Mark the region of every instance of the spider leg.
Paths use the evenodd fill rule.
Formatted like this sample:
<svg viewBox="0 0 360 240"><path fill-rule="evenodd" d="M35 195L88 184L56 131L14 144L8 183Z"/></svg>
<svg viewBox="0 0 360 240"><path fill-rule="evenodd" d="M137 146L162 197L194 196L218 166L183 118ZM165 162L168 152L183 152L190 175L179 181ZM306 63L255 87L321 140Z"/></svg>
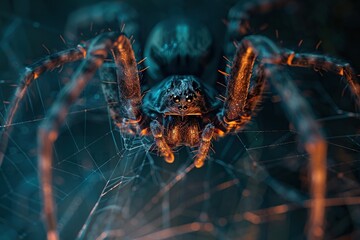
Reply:
<svg viewBox="0 0 360 240"><path fill-rule="evenodd" d="M234 6L229 10L227 24L226 22L227 28L226 40L225 53L228 56L232 56L234 50L233 41L240 41L243 37L247 35L251 32L250 28L249 23L250 18L257 14L262 14L273 11L272 10L281 8L293 2L292 0L257 0L255 1L240 1Z"/></svg>
<svg viewBox="0 0 360 240"><path fill-rule="evenodd" d="M282 67L273 65L265 65L266 72L266 76L282 100L283 106L288 114L288 118L299 132L305 145L305 149L308 153L310 158L310 167L309 172L311 185L310 189L312 200L308 226L308 235L309 239L322 239L324 233L323 224L325 213L326 178L326 166L327 144L313 115L309 106L292 81L290 76L286 73Z"/></svg>
<svg viewBox="0 0 360 240"><path fill-rule="evenodd" d="M214 126L213 124L210 124L206 125L204 130L203 130L198 151L195 157L194 164L196 168L201 168L204 164L205 160L208 155L208 150L209 152L211 142L214 132Z"/></svg>
<svg viewBox="0 0 360 240"><path fill-rule="evenodd" d="M150 124L150 128L156 144L159 149L161 155L164 157L165 161L169 163L173 163L174 161L174 155L171 149L168 145L163 135L163 127L157 120L153 120Z"/></svg>
<svg viewBox="0 0 360 240"><path fill-rule="evenodd" d="M131 7L127 4L122 2L102 2L86 7L80 9L70 14L69 19L67 23L65 33L67 38L73 41L78 41L77 37L82 35L81 32L82 30L90 28L90 31L98 31L98 29L92 29L98 26L117 27L111 31L116 31L125 33L127 36L138 35L138 28L137 19L138 15L136 11ZM114 22L116 26L113 25ZM103 31L104 29L100 30Z"/></svg>
<svg viewBox="0 0 360 240"><path fill-rule="evenodd" d="M304 53L296 53L292 51L285 51L282 55L281 64L297 67L310 67L316 69L333 72L338 75L343 76L349 85L350 90L355 97L358 105L360 105L360 84L357 80L357 76L356 76L355 72L349 63L345 63L337 59L321 55L312 54Z"/></svg>
<svg viewBox="0 0 360 240"><path fill-rule="evenodd" d="M142 113L140 107L142 98L140 82L137 68L137 64L133 50L130 42L128 41L118 46L118 51L113 53L116 65L115 70L111 67L102 67L100 73L102 81L102 86L105 97L107 101L110 114L114 122L121 131L130 134L134 134L142 130L141 134L146 134L147 130L143 128L147 119Z"/></svg>
<svg viewBox="0 0 360 240"><path fill-rule="evenodd" d="M250 96L246 94L249 88L251 76L255 72L253 70L255 59L260 61L258 67L264 70L259 70L270 82L283 101L284 110L288 113L288 117L300 134L310 158L310 166L309 171L312 202L310 210L308 226L308 239L322 239L323 235L323 224L325 212L326 174L326 164L327 144L314 117L310 107L301 95L289 76L280 65L267 63L269 59L275 63L281 61L281 50L271 41L265 37L257 36L250 36L245 38L241 41L234 58L233 65L228 80L227 93L227 97L224 104L223 112L219 114L219 120L228 130L237 129L251 116L245 113L246 99Z"/></svg>
<svg viewBox="0 0 360 240"><path fill-rule="evenodd" d="M264 74L262 68L256 68L256 74L253 74L253 70L255 65L255 61L257 56L254 50L248 46L248 42L244 40L237 50L236 54L233 61L230 73L227 77L226 98L222 112L218 116L220 123L216 124L216 129L227 133L232 132L236 132L243 128L251 119L252 114L260 100L264 85ZM223 132L216 132L220 135L223 135Z"/></svg>
<svg viewBox="0 0 360 240"><path fill-rule="evenodd" d="M46 71L51 70L57 67L66 63L76 61L82 59L86 56L86 50L84 46L79 45L77 48L73 48L53 54L38 61L26 68L26 70L19 83L15 91L14 97L12 99L6 115L4 124L0 139L0 166L1 166L7 146L9 136L12 128L11 128L15 114L16 114L20 103L23 98L27 92L28 88L33 82L37 78Z"/></svg>
<svg viewBox="0 0 360 240"><path fill-rule="evenodd" d="M39 157L38 162L41 175L40 180L42 184L42 195L44 202L44 206L45 220L47 224L47 238L52 240L59 238L56 229L56 222L53 195L51 167L52 163L52 146L57 138L59 128L61 127L66 117L69 108L76 100L96 71L103 63L108 54L108 50L119 51L119 57L122 56L125 60L127 57L122 55L121 49L123 44L129 44L129 40L123 35L119 36L113 33L108 33L99 36L91 42L86 58L73 76L70 83L63 88L59 94L54 104L40 126L38 138L39 146Z"/></svg>

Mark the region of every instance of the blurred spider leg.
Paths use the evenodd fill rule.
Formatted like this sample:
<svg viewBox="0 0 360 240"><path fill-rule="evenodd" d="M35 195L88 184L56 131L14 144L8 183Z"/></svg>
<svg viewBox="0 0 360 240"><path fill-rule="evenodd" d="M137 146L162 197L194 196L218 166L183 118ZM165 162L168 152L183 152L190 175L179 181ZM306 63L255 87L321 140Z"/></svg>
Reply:
<svg viewBox="0 0 360 240"><path fill-rule="evenodd" d="M284 69L277 65L269 64L268 62L276 63L281 61L281 51L274 43L265 37L259 36L248 36L241 41L234 58L234 62L231 71L227 92L228 96L224 106L223 115L223 120L225 127L228 120L234 120L230 122L236 126L236 112L241 110L244 102L242 95L237 96L240 102L239 106L232 106L236 105L236 101L230 101L233 93L231 91L231 84L233 84L233 88L246 88L246 83L235 83L239 81L246 81L253 72L255 57L260 60L258 67L261 68L260 73L263 73L265 78L269 78L270 82L282 99L285 112L288 113L288 117L300 134L305 145L305 149L309 153L310 161L309 175L311 180L310 183L312 201L309 218L308 227L308 239L322 239L323 235L323 224L325 212L326 172L326 164L327 144L317 123L314 119L313 113L305 100L300 94L291 80L289 75L284 73ZM245 75L241 78L237 78L238 75Z"/></svg>
<svg viewBox="0 0 360 240"><path fill-rule="evenodd" d="M300 94L290 77L280 66L272 65L265 65L265 72L272 85L280 96L282 100L283 106L290 120L298 131L305 145L305 149L308 153L310 158L310 167L309 171L310 181L310 188L312 199L309 220L307 227L308 229L308 239L323 239L324 229L323 223L325 214L326 175L327 163L326 164L327 144L310 108L306 101Z"/></svg>
<svg viewBox="0 0 360 240"><path fill-rule="evenodd" d="M321 55L302 53L301 54L290 51L283 53L283 54L281 63L287 65L297 67L305 67L317 69L332 72L338 75L343 76L349 85L350 90L355 97L358 105L360 106L360 84L355 73L355 72L349 63L344 63L337 59Z"/></svg>
<svg viewBox="0 0 360 240"><path fill-rule="evenodd" d="M159 149L160 153L165 159L165 161L169 163L173 163L174 161L174 155L167 143L163 135L163 127L157 120L153 120L150 124L150 128L156 144Z"/></svg>
<svg viewBox="0 0 360 240"><path fill-rule="evenodd" d="M211 142L214 132L214 125L212 124L208 124L204 127L206 128L203 130L198 151L195 157L194 164L196 168L201 168L204 164L205 160L208 155L208 152L210 148Z"/></svg>
<svg viewBox="0 0 360 240"><path fill-rule="evenodd" d="M110 29L113 31L120 32L124 32L127 36L135 35L136 38L138 34L138 27L137 20L138 14L132 7L125 3L121 2L102 2L86 7L80 9L70 14L69 19L66 26L66 32L65 30L66 37L73 41L77 39L81 30L88 29L90 28L90 31L93 31L94 26L103 26L112 27L111 23L116 23L116 29Z"/></svg>
<svg viewBox="0 0 360 240"><path fill-rule="evenodd" d="M44 204L43 208L45 216L45 221L47 225L47 238L51 240L55 240L59 238L56 228L56 221L53 196L51 167L52 163L52 148L53 144L57 138L59 128L61 127L66 117L69 108L76 100L96 71L103 63L108 54L107 50L118 47L119 41L113 40L116 36L113 34L103 34L93 40L89 48L86 58L72 78L70 83L63 88L59 94L53 106L39 127L39 133L38 138L39 146L38 150L39 154L38 162L41 175L40 178L42 193Z"/></svg>
<svg viewBox="0 0 360 240"><path fill-rule="evenodd" d="M27 67L23 77L21 79L15 91L14 97L12 99L6 115L5 120L0 139L0 166L1 166L7 146L9 136L12 128L11 128L15 114L16 114L20 103L23 98L27 92L28 88L33 82L37 78L46 71L51 70L57 67L66 63L76 61L82 59L86 56L86 50L82 45L77 47L53 54L42 59Z"/></svg>
<svg viewBox="0 0 360 240"><path fill-rule="evenodd" d="M240 1L234 6L229 10L227 24L226 22L227 28L226 39L225 54L231 57L234 51L233 41L239 41L251 32L249 22L250 18L256 15L264 14L272 11L275 9L280 9L294 2L293 0L259 0L255 1Z"/></svg>
<svg viewBox="0 0 360 240"><path fill-rule="evenodd" d="M140 108L142 98L141 93L140 81L138 75L137 64L133 50L130 41L124 36L119 38L120 42L115 52L114 50L115 69L110 67L102 67L101 72L103 91L109 107L110 114L114 122L120 129L123 132L134 134L140 130L144 130L142 134L146 133L147 129L143 129L145 118L144 118Z"/></svg>

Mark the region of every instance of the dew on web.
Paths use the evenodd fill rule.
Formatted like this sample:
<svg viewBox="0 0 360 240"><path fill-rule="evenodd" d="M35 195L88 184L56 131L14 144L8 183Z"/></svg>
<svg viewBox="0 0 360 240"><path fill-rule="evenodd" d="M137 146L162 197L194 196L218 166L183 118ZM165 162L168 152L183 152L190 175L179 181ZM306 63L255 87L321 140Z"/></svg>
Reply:
<svg viewBox="0 0 360 240"><path fill-rule="evenodd" d="M193 149L182 147L175 150L175 163L168 164L158 155L151 138L122 135L108 116L106 103L102 95L97 75L72 108L54 146L53 180L58 222L58 231L63 239L203 239L236 239L240 237L252 239L275 238L280 235L285 239L304 238L310 204L309 189L308 156L296 131L287 120L278 98L268 87L262 104L253 120L242 132L213 142L213 151L202 169L193 168ZM328 153L326 215L326 226L329 236L349 236L360 229L359 216L360 125L359 114L345 84L338 77L328 73L317 73L301 69L288 69L305 97L309 99L319 122L323 127L329 148ZM28 93L14 122L7 153L0 169L0 230L5 239L45 239L37 160L37 128L54 101L56 94L68 81L78 63L64 65L41 76ZM0 89L0 117L1 125L20 72L35 59L48 53L41 45L47 41L38 41L31 38L31 33L56 36L58 40L53 46L61 46L63 41L59 37L62 31L28 19L1 14L2 24L0 39L1 48ZM19 41L28 43L20 49L16 47ZM39 47L31 54L30 48ZM29 55L37 56L28 60Z"/></svg>

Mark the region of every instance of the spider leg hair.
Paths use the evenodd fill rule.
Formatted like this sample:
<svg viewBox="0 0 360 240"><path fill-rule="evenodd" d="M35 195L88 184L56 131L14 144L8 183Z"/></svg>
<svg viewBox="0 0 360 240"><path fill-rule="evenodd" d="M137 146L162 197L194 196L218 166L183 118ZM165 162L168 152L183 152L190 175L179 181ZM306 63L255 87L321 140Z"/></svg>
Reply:
<svg viewBox="0 0 360 240"><path fill-rule="evenodd" d="M89 47L87 55L85 59L81 64L72 78L69 84L64 87L59 93L55 102L47 115L40 125L38 132L38 153L39 157L38 162L39 166L42 195L44 202L44 207L45 221L47 225L47 238L50 240L55 240L59 238L56 228L56 220L52 184L52 174L51 170L52 160L52 151L53 143L56 141L59 129L63 124L69 109L79 96L96 71L103 63L108 54L109 50L118 51L119 57L124 53L121 50L123 44L130 44L128 39L123 35L119 35L114 33L109 33L100 35L92 41Z"/></svg>
<svg viewBox="0 0 360 240"><path fill-rule="evenodd" d="M76 61L82 59L86 56L86 47L79 45L78 47L62 51L51 55L39 60L30 66L26 68L25 72L21 78L14 95L10 102L10 104L6 114L5 119L4 125L1 133L0 140L0 166L1 166L4 156L7 147L8 141L12 127L13 120L23 98L27 92L30 85L42 74L46 71L48 71L58 67L66 63Z"/></svg>
<svg viewBox="0 0 360 240"><path fill-rule="evenodd" d="M311 204L308 225L308 239L322 239L323 235L323 226L325 211L326 175L327 164L326 166L327 145L319 126L316 121L309 105L301 95L288 74L286 73L284 68L277 64L272 64L267 60L271 59L275 63L281 61L281 50L271 41L265 37L259 36L248 36L241 41L235 55L230 75L228 77L227 95L224 105L223 112L219 114L219 120L228 129L236 129L244 123L251 116L245 110L246 102L250 95L246 95L250 85L251 74L255 74L260 73L259 78L264 78L268 80L282 100L284 110L288 115L289 120L294 124L295 128L299 133L309 155L310 167L309 166ZM261 70L254 73L254 65L256 59L258 66ZM256 102L249 105L252 106L256 105Z"/></svg>

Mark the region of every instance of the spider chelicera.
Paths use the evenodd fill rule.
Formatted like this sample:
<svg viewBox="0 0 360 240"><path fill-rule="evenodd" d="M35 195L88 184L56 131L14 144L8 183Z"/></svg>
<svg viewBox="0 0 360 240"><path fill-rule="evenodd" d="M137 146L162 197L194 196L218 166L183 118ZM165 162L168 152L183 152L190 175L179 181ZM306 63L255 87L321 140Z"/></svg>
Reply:
<svg viewBox="0 0 360 240"><path fill-rule="evenodd" d="M102 89L108 105L109 113L115 125L128 134L148 135L153 137L155 143L166 162L171 163L175 160L172 149L182 145L198 148L193 165L198 168L202 167L207 157L212 139L241 131L250 120L253 113L261 98L265 81L268 80L282 100L284 109L288 114L290 120L301 135L306 149L310 157L311 187L313 202L310 215L309 234L310 238L321 238L324 214L324 203L326 172L326 143L308 105L282 66L309 67L333 72L344 77L359 104L360 86L356 81L356 76L349 64L322 55L300 54L277 47L272 41L263 36L256 35L244 37L240 42L236 43L236 51L227 72L223 72L226 79L226 95L222 102L218 100L216 90L205 83L199 77L207 65L207 60L211 54L212 41L208 30L200 24L185 18L170 19L157 25L150 36L145 49L146 61L149 66L149 76L162 81L144 94L141 90L138 66L131 42L125 34L114 32L104 33L74 48L53 54L40 60L27 68L12 100L6 118L6 125L3 130L0 153L0 164L4 154L11 125L17 109L29 86L43 73L66 63L81 60L81 64L69 83L62 89L51 109L39 127L38 136L39 145L38 149L45 217L48 229L47 233L48 239L58 239L54 209L53 194L51 179L52 145L57 138L59 129L63 123L69 108L75 101L99 68L102 81ZM229 28L228 35L233 36L243 32L243 16L260 6L255 6L230 13L229 25L239 27ZM113 60L115 67L101 67L107 57ZM111 9L119 9L118 14L123 14L124 4Z"/></svg>

